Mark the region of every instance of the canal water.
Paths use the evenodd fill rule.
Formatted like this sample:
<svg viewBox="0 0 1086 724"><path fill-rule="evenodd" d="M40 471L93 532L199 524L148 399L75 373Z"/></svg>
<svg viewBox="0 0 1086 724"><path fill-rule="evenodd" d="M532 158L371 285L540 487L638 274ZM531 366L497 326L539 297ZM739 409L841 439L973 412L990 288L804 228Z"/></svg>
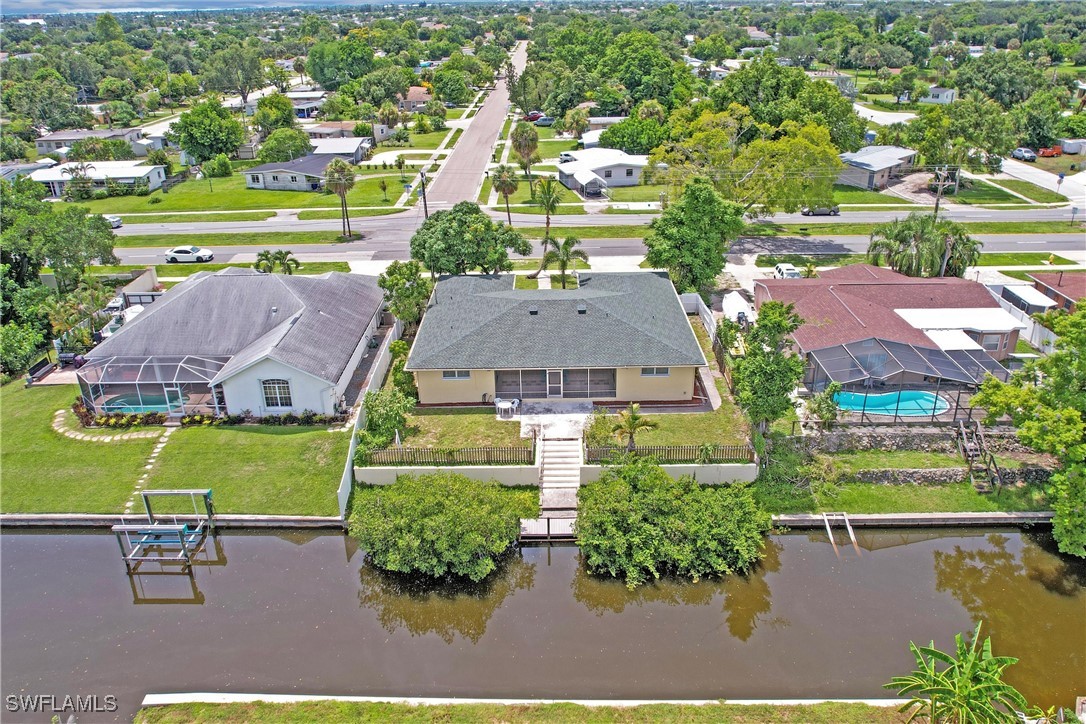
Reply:
<svg viewBox="0 0 1086 724"><path fill-rule="evenodd" d="M848 545L837 555L823 532L772 536L764 564L751 576L696 584L667 582L635 590L584 574L576 547L528 547L484 585L454 588L411 585L373 570L350 539L341 535L305 533L222 534L192 575L126 575L115 540L109 533L5 533L1 538L2 695L116 695L118 712L79 717L79 721L130 719L147 692L205 691L483 697L635 698L758 698L891 697L881 684L912 669L909 640L953 648L953 635L983 621L997 653L1021 658L1008 677L1034 704L1069 705L1086 691L1086 564L1058 555L1049 536L1010 529L862 531L859 554ZM5 714L3 720L47 721L48 717Z"/></svg>

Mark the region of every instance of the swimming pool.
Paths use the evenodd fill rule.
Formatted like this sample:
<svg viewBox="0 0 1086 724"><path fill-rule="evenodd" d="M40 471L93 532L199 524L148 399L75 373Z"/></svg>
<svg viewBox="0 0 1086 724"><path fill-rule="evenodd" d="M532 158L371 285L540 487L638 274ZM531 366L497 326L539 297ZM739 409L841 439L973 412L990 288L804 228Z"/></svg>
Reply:
<svg viewBox="0 0 1086 724"><path fill-rule="evenodd" d="M168 403L166 396L162 394L146 393L142 395L142 405L139 393L127 393L112 397L101 404L100 408L103 413L118 413L133 414L157 412L166 413L173 411L180 411L180 400L176 400L172 409Z"/></svg>
<svg viewBox="0 0 1086 724"><path fill-rule="evenodd" d="M853 411L863 411L870 414L891 415L908 416L929 416L946 412L949 408L949 402L932 392L913 390L902 390L899 392L869 393L838 392L834 399L842 410Z"/></svg>

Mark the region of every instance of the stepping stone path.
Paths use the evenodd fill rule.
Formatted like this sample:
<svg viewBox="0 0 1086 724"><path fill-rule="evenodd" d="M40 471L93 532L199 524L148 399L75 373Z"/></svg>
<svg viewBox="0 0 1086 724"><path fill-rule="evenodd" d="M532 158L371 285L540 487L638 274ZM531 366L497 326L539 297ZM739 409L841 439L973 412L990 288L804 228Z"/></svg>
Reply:
<svg viewBox="0 0 1086 724"><path fill-rule="evenodd" d="M114 442L127 440L159 438L162 433L153 430L145 431L116 432L102 433L83 432L71 429L68 425L66 409L57 410L52 421L52 426L55 431L71 439L96 442Z"/></svg>
<svg viewBox="0 0 1086 724"><path fill-rule="evenodd" d="M136 484L133 492L125 506L125 514L131 513L138 498L157 460L158 456L167 443L169 438L180 427L167 427L161 434L157 443L153 449L144 467L144 471Z"/></svg>

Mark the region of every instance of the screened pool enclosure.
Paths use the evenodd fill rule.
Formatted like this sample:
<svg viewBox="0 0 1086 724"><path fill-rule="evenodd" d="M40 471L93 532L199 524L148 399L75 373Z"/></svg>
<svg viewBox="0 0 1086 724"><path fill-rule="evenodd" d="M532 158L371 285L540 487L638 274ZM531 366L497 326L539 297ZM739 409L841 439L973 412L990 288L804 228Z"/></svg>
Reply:
<svg viewBox="0 0 1086 724"><path fill-rule="evenodd" d="M225 412L225 403L220 386L212 387L210 383L231 358L226 356L185 355L181 356L119 356L90 361L77 371L83 403L97 414L159 412L175 416L194 414L219 414Z"/></svg>

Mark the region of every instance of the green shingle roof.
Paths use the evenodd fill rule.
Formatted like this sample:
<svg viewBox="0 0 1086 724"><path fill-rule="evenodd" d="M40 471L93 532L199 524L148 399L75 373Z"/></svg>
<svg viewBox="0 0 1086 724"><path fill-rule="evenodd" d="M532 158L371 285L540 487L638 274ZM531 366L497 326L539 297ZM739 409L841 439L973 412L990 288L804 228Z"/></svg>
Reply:
<svg viewBox="0 0 1086 724"><path fill-rule="evenodd" d="M521 369L660 366L701 366L707 363L669 278L663 273L642 272L638 273L581 273L579 289L514 290L512 275L446 277L438 281L408 359L407 370L456 369Z"/></svg>

